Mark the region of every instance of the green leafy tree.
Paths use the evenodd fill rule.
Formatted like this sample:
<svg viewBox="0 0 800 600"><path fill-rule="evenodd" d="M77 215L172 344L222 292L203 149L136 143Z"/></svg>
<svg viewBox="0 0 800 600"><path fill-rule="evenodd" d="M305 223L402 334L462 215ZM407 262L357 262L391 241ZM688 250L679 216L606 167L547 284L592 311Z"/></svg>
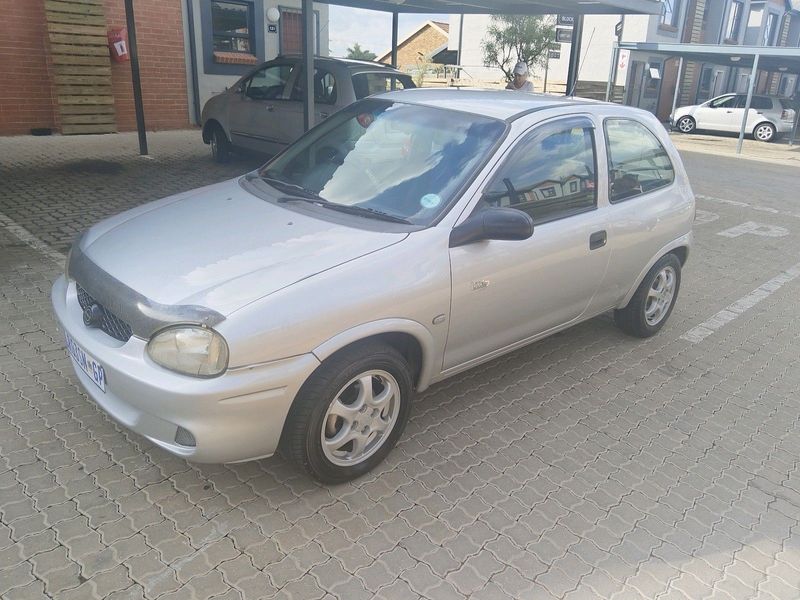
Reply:
<svg viewBox="0 0 800 600"><path fill-rule="evenodd" d="M553 16L518 16L496 15L492 18L482 45L484 64L500 68L509 82L513 79L513 70L516 62L522 61L532 69L537 66L544 66L548 51L554 46L555 29Z"/></svg>
<svg viewBox="0 0 800 600"><path fill-rule="evenodd" d="M353 46L348 48L346 58L352 59L365 60L371 61L375 59L377 55L369 50L361 48L359 43L355 42Z"/></svg>

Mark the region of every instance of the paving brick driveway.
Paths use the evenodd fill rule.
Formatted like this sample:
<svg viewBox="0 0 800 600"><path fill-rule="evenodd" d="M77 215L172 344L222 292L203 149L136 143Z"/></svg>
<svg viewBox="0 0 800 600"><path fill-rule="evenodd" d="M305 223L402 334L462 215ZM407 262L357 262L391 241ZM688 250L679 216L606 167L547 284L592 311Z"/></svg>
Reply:
<svg viewBox="0 0 800 600"><path fill-rule="evenodd" d="M698 200L697 245L686 269L679 304L662 334L645 341L625 337L603 316L437 385L420 397L405 435L380 470L353 483L329 488L318 486L278 458L228 467L189 465L114 425L79 390L49 309L48 287L61 268L58 255L80 229L107 215L141 202L245 172L259 161L238 161L228 167L213 166L195 131L151 135L154 160L136 157L134 136L0 139L0 596L10 599L164 598L361 598L690 599L800 599L800 326L795 303L800 287L800 169L686 153Z"/></svg>

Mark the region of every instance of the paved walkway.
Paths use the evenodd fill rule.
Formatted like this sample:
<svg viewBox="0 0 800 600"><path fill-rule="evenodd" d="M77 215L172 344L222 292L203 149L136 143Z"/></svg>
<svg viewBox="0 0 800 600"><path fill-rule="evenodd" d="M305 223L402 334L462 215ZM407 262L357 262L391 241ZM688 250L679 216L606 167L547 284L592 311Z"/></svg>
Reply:
<svg viewBox="0 0 800 600"><path fill-rule="evenodd" d="M603 316L433 387L420 398L400 443L380 470L348 485L320 487L279 459L224 466L198 466L173 458L139 437L113 425L79 390L49 309L48 288L62 268L59 255L76 232L103 216L156 197L245 172L258 161L215 167L194 131L151 135L154 161L135 157L135 136L0 139L0 158L14 157L0 171L0 498L0 595L10 600L111 598L336 598L641 599L794 599L800 597L800 321L795 317L800 269L800 200L791 184L799 174L754 162L744 174L739 160L686 155L699 200L697 245L686 268L678 306L662 334L645 341L625 337ZM773 190L769 198L748 193L736 178Z"/></svg>

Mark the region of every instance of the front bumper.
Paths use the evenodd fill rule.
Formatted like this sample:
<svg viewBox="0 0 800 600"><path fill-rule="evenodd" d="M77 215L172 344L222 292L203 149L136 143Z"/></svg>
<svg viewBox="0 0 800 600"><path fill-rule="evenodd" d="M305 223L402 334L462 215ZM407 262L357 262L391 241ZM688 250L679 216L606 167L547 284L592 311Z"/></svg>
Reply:
<svg viewBox="0 0 800 600"><path fill-rule="evenodd" d="M244 461L271 456L276 450L288 411L301 385L320 363L312 353L262 364L232 369L214 379L199 379L174 373L155 364L146 354L146 341L134 336L126 342L117 341L99 330L84 327L74 284L60 276L53 285L51 297L56 317L60 325L82 348L103 365L106 378L105 393L79 368L74 365L77 378L91 399L116 421L177 456L198 462L219 463ZM182 445L175 441L179 426L188 430L195 439L195 446Z"/></svg>

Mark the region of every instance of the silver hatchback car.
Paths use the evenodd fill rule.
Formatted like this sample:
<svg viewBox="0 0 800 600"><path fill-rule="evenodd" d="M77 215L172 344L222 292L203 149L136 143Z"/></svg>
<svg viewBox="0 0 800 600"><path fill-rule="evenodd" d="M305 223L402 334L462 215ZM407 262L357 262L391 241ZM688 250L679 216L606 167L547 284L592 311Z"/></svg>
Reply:
<svg viewBox="0 0 800 600"><path fill-rule="evenodd" d="M54 283L52 301L81 383L95 402L118 421L176 455L200 462L235 462L267 457L278 451L324 482L342 482L367 472L387 455L404 429L414 393L465 370L611 309L620 328L636 336L652 336L664 325L674 307L692 239L694 198L680 158L661 124L651 114L625 106L503 91L421 89L383 94L355 103L325 121L260 169L242 177L143 205L92 226L72 247L65 274Z"/></svg>

